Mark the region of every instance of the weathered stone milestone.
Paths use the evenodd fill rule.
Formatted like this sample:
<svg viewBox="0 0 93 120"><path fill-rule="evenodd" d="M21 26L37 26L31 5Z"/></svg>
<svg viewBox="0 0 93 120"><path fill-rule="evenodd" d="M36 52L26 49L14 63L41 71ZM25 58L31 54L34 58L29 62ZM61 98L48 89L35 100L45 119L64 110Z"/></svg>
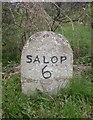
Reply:
<svg viewBox="0 0 93 120"><path fill-rule="evenodd" d="M31 36L23 48L21 59L21 78L22 88L22 92L28 95L33 94L38 90L43 91L41 92L46 92L50 94L55 94L62 88L67 87L65 86L69 83L69 79L72 77L73 73L73 53L71 48L67 40L64 36L58 34L52 33L54 32L42 31L44 32L39 32Z"/></svg>

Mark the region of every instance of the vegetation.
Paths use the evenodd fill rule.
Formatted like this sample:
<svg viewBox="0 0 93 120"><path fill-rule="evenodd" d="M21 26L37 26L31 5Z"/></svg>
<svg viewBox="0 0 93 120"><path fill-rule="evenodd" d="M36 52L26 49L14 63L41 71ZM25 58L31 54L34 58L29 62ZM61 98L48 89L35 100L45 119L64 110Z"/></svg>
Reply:
<svg viewBox="0 0 93 120"><path fill-rule="evenodd" d="M74 54L74 64L82 64L91 63L91 31L90 26L84 26L83 24L79 25L81 24L75 24L74 27L74 32L72 29L71 24L65 24L61 27L63 28L58 28L56 31L56 32L64 35L69 41L73 50Z"/></svg>
<svg viewBox="0 0 93 120"><path fill-rule="evenodd" d="M45 4L37 3L39 4L33 3L3 3L3 7L2 5L3 11L3 19L2 17L3 23L2 35L3 39L2 41L3 43L3 48L2 52L3 52L2 56L3 62L3 66L7 65L9 62L13 61L17 63L21 62L20 61L20 58L23 46L24 46L25 42L30 36L36 32L40 31L49 30L59 33L60 33L67 37L71 44L73 49L75 59L80 59L80 64L83 58L80 57L86 57L83 59L88 59L88 63L89 62L91 50L90 51L91 43L91 23L90 25L91 17L91 8L90 4L86 3L75 3L71 4L65 3L64 4L60 3L60 6L57 2L56 4L50 3L43 3Z"/></svg>
<svg viewBox="0 0 93 120"><path fill-rule="evenodd" d="M93 70L89 69L91 64L93 61L91 57L91 51L93 51L91 45L91 24L90 22L92 18L90 7L91 8L90 3L68 3L43 3L45 4L39 3L3 3L3 7L2 5L3 11L2 18L3 22L2 29L2 49L3 73L2 88L3 86L2 97L3 97L2 102L2 110L3 118L9 118L9 120L13 118L23 118L27 119L34 118L93 118L92 102L93 102L92 88L93 80L92 82L93 76ZM44 30L50 30L56 33L64 35L68 39L73 50L74 60L74 65L78 66L79 65L86 67L86 69L80 71L81 67L76 72L74 69L74 75L68 87L59 91L57 95L53 96L38 91L37 96L26 96L21 92L21 88L20 73L12 75L13 73L13 69L20 64L21 52L26 40L33 34L39 31L43 31ZM78 75L78 71L80 72Z"/></svg>
<svg viewBox="0 0 93 120"><path fill-rule="evenodd" d="M82 76L74 76L72 80L71 81L70 86L64 89L60 90L57 96L52 96L42 93L39 90L37 96L31 96L27 97L26 95L22 94L21 90L20 75L21 74L18 74L11 76L12 77L8 80L3 81L3 117L8 118L91 118L92 109L91 108L92 103L93 99L92 91L91 86L91 75L92 75L90 71L86 71L86 75L84 72L84 76L82 72Z"/></svg>

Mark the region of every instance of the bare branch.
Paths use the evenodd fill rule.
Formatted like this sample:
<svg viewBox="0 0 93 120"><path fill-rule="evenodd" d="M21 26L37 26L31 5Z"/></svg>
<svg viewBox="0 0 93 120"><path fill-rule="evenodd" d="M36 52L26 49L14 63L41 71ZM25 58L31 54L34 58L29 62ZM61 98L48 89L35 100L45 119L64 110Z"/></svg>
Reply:
<svg viewBox="0 0 93 120"><path fill-rule="evenodd" d="M65 17L69 19L72 25L72 30L74 30L74 25L72 20L69 16L65 14L64 10L61 9L56 3L52 2L50 3L54 4L58 9L60 9Z"/></svg>
<svg viewBox="0 0 93 120"><path fill-rule="evenodd" d="M10 6L9 5L9 9L13 18L15 25L16 23L16 22L14 14Z"/></svg>

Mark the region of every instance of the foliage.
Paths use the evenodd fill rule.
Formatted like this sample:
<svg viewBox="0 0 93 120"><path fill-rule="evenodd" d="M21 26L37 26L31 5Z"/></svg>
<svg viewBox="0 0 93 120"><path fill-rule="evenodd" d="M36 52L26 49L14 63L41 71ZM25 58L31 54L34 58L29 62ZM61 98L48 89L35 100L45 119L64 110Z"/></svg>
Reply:
<svg viewBox="0 0 93 120"><path fill-rule="evenodd" d="M30 36L34 33L38 31L47 30L52 30L52 27L54 27L56 31L55 32L62 34L67 37L67 38L70 42L73 50L75 60L78 61L75 59L79 59L79 57L82 57L89 56L90 58L91 38L91 30L88 22L89 20L84 23L86 23L85 26L82 22L83 17L85 16L86 17L87 16L89 17L85 19L89 19L90 13L90 4L83 4L85 3L79 4L74 3L72 4L63 3L60 7L65 8L63 9L59 11L61 12L64 10L66 17L66 13L72 19L74 19L81 14L81 13L81 9L84 14L83 16L81 15L81 22L75 21L74 23L73 21L74 27L74 32L71 26L73 25L70 22L70 21L67 23L61 22L57 22L53 23L54 21L53 19L56 17L57 13L56 7L52 4L43 3L46 5L39 4L29 3L17 3L13 4L9 3L3 3L3 7L2 5L3 11L2 18L3 22L2 31L2 36L3 40L2 41L3 45L2 49L3 47L2 53L3 51L2 57L4 66L8 64L8 62L14 61L18 63L19 63L23 46L25 42L28 38ZM87 63L85 59L82 62L81 58L79 63L82 63L84 62ZM62 12L61 14L60 18L64 18L64 14L62 17ZM69 11L73 11L73 15L72 12L69 12ZM54 17L50 16L53 15L54 15ZM88 62L91 60L87 60ZM37 8L35 7L36 5L37 7ZM76 10L79 9L79 11ZM67 17L66 20L67 22ZM57 25L52 25L55 24ZM73 5L73 9L72 8Z"/></svg>
<svg viewBox="0 0 93 120"><path fill-rule="evenodd" d="M63 24L61 29L60 27L58 28L57 28L56 32L64 35L69 41L73 50L74 58L74 63L77 64L77 62L81 64L83 64L90 63L91 61L91 31L90 26L85 26L82 24L74 24L74 32L70 23L68 24Z"/></svg>
<svg viewBox="0 0 93 120"><path fill-rule="evenodd" d="M17 74L13 76L8 80L3 80L3 117L6 118L45 118L86 118L90 117L91 112L91 105L93 100L93 96L91 90L92 90L91 85L91 81L90 75L89 77L87 73L83 76L74 76L72 80L71 81L70 86L66 88L59 91L57 95L53 96L45 94L39 91L38 92L37 96L27 96L22 93L21 92L20 74Z"/></svg>
<svg viewBox="0 0 93 120"><path fill-rule="evenodd" d="M89 22L90 16L90 4L85 7L85 3L79 4L79 2L76 6L76 3L67 5L69 4L66 3L62 4L62 10L59 16L58 15L59 13L57 8L53 6L49 6L49 4L46 5L45 10L43 8L38 2L37 4L31 3L32 4L24 3L16 3L12 4L8 3L3 3L3 12L2 16L3 16L2 34L3 40L2 39L3 51L2 57L3 65L3 72L7 73L8 75L12 72L13 68L14 67L20 63L20 60L22 48L25 42L28 38L30 34L30 36L37 31L46 30L45 28L47 28L47 24L45 23L48 23L49 28L53 27L55 28L55 32L58 33L63 34L69 41L73 50L74 56L74 64L89 64L90 66L91 60L91 53L90 55L91 47L91 31ZM3 98L2 100L3 104L2 109L3 107L3 118L10 118L8 119L17 118L22 118L26 119L35 118L90 118L92 112L91 107L93 99L91 84L92 84L93 74L92 70L87 70L82 72L81 76L74 76L71 80L70 86L64 89L60 90L56 96L52 96L42 93L39 90L37 96L27 96L22 93L21 90L20 74L18 74L11 76L8 80L6 79L2 81L3 92L2 93ZM67 16L74 20L75 20L75 22L73 21L74 26L72 28L72 23L70 22L66 16ZM53 23L52 26L50 25L48 21L54 22ZM79 15L81 15L80 20L77 20L78 17L79 19ZM56 27L53 25L57 22L58 22ZM64 10L65 14L63 16L63 12ZM63 19L61 22L60 23L60 19ZM57 17L58 16L58 19L54 19ZM40 15L38 13L41 11ZM82 11L84 13L82 16ZM37 7L34 6L36 5Z"/></svg>
<svg viewBox="0 0 93 120"><path fill-rule="evenodd" d="M2 18L2 24L3 22L2 29L2 47L3 45L2 49L3 55L2 53L3 65L5 65L9 62L14 61L18 63L19 61L19 59L21 55L21 51L20 51L22 47L22 35L23 31L22 27L19 26L21 20L19 20L19 18L22 19L17 15L19 14L14 14L16 15L14 17L13 15L11 12L12 12L16 13L15 12L14 6L11 7L11 4L7 3L8 4L4 4L2 7L2 13L3 11ZM14 18L15 17L16 19L16 23ZM18 24L17 22L18 19Z"/></svg>

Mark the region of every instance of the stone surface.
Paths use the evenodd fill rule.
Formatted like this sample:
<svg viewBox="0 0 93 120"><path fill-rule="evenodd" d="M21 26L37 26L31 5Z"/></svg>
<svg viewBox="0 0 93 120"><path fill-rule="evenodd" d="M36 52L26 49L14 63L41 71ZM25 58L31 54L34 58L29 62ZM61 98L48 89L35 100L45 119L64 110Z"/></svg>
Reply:
<svg viewBox="0 0 93 120"><path fill-rule="evenodd" d="M56 94L59 89L62 88L67 87L65 86L69 83L69 79L72 77L73 73L73 53L71 48L66 38L63 36L62 35L53 33L53 32L44 31L42 32L38 32L30 37L23 48L21 59L21 78L22 88L22 92L28 95L33 94L38 90L45 92L47 92L50 94Z"/></svg>

